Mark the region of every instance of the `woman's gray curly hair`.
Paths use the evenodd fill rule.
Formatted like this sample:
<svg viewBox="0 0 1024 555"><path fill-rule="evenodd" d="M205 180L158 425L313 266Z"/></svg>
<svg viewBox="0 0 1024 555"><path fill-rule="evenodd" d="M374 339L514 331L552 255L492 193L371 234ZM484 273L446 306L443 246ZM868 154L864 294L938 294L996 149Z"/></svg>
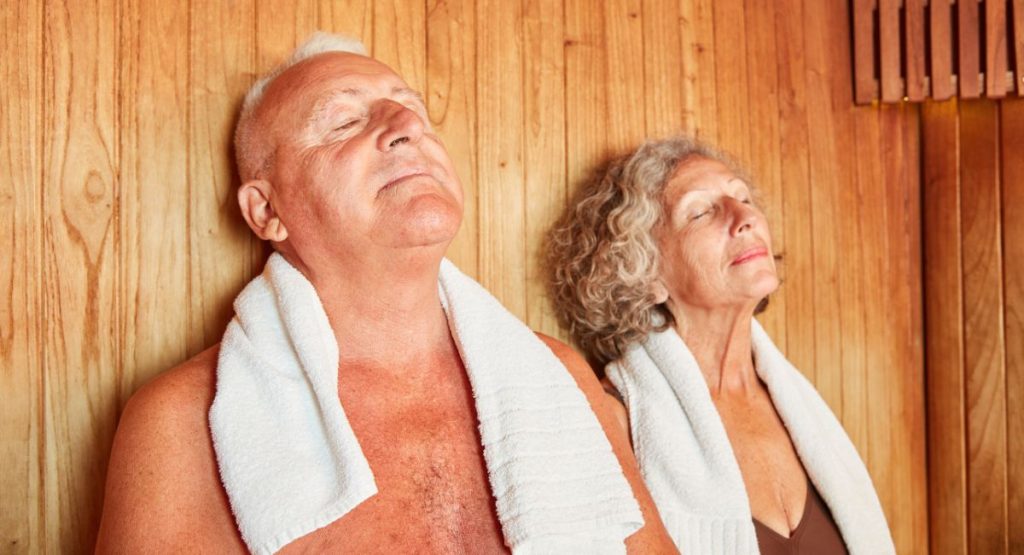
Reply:
<svg viewBox="0 0 1024 555"><path fill-rule="evenodd" d="M550 292L557 315L583 350L602 364L619 358L629 346L653 330L665 330L673 321L664 304L658 304L653 287L660 273L660 254L653 232L663 219L662 203L664 188L682 162L697 158L720 161L741 178L746 175L730 157L711 146L685 135L668 139L646 142L631 154L611 161L593 180L582 187L547 237L547 263Z"/></svg>

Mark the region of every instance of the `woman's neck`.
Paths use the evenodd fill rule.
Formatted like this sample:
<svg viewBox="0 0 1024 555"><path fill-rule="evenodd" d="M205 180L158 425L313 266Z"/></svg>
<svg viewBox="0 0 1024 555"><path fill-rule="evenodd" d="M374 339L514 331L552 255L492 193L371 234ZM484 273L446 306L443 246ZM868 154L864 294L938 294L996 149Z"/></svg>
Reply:
<svg viewBox="0 0 1024 555"><path fill-rule="evenodd" d="M754 394L759 388L758 378L753 365L751 342L751 321L753 317L753 307L704 309L692 307L679 308L669 305L675 319L675 329L692 353L707 382L713 398L738 395L745 396Z"/></svg>

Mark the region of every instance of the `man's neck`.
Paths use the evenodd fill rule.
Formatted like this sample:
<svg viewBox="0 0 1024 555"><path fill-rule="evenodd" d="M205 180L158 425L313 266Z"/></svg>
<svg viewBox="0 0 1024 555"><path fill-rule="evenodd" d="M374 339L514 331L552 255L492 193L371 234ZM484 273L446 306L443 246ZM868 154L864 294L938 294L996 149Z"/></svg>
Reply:
<svg viewBox="0 0 1024 555"><path fill-rule="evenodd" d="M377 260L365 257L354 257L339 263L297 265L315 287L339 345L340 363L371 363L375 366L402 367L401 363L424 357L433 357L452 348L450 333L438 293L439 256L426 253L417 253L412 255L387 256Z"/></svg>

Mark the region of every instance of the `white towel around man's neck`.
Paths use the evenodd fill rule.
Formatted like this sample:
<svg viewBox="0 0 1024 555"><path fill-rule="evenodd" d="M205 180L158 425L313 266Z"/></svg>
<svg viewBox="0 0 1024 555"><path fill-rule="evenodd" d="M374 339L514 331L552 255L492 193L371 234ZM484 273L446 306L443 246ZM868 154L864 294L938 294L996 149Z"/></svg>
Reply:
<svg viewBox="0 0 1024 555"><path fill-rule="evenodd" d="M643 476L671 537L682 553L721 554L750 554L759 552L749 502L741 472L724 427L698 363L677 333L672 329L650 333L644 341L630 347L624 357L608 365L606 373L622 395L628 408L635 453ZM808 380L790 364L755 320L752 325L752 345L756 371L769 390L772 401L792 440L804 468L830 510L851 555L887 555L895 552L890 532L868 472L838 420Z"/></svg>
<svg viewBox="0 0 1024 555"><path fill-rule="evenodd" d="M271 256L262 275L251 281L234 302L236 313L223 338L218 361L216 394L209 417L220 474L242 536L252 553L273 553L288 543L338 519L378 492L372 472L338 398L339 347L313 284L276 252ZM554 553L625 553L624 539L644 525L640 510L608 441L584 394L561 362L541 340L474 281L443 260L438 292L472 387L490 485L507 545L517 554Z"/></svg>

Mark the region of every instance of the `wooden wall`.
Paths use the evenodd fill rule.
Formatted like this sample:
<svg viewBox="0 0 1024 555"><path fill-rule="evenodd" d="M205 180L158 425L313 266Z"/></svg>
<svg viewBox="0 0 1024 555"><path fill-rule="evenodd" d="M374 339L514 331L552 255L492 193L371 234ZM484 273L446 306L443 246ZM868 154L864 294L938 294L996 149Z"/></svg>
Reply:
<svg viewBox="0 0 1024 555"><path fill-rule="evenodd" d="M22 1L4 3L0 46L0 229L0 393L0 552L87 552L94 541L111 438L124 401L147 379L217 341L230 314L231 299L261 266L264 252L238 216L228 138L245 87L316 28L357 35L428 97L430 115L450 149L466 188L466 218L449 255L534 327L561 336L545 299L536 261L540 238L587 171L606 157L633 147L645 137L688 131L721 144L748 164L759 180L783 263L785 283L763 319L780 346L806 372L841 418L872 473L901 553L924 553L928 546L919 213L919 109L913 106L853 107L848 7L844 0L422 0L163 2L147 0Z"/></svg>
<svg viewBox="0 0 1024 555"><path fill-rule="evenodd" d="M922 145L924 161L925 298L927 321L927 359L931 540L936 553L1024 553L1024 408L1019 397L1024 391L1024 148L1024 100L982 101L953 101L926 104L922 111Z"/></svg>

